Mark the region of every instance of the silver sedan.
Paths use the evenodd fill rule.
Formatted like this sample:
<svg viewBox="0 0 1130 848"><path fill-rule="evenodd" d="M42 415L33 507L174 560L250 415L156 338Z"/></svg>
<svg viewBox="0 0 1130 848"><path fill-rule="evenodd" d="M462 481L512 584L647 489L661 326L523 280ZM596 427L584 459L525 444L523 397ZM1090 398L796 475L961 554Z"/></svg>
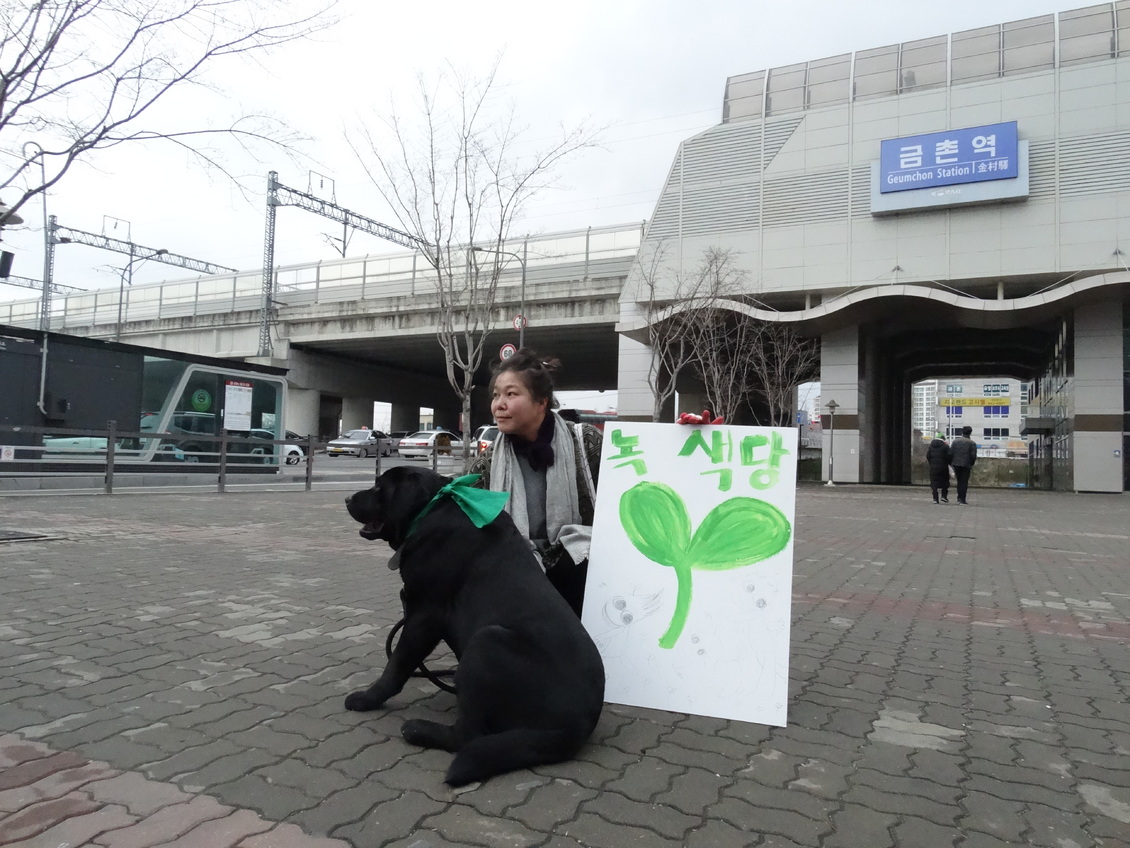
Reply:
<svg viewBox="0 0 1130 848"><path fill-rule="evenodd" d="M361 457L374 456L378 453L382 456L389 456L392 451L391 441L386 434L380 431L365 429L358 429L348 431L338 438L328 442L326 452L328 457L341 456L357 456Z"/></svg>

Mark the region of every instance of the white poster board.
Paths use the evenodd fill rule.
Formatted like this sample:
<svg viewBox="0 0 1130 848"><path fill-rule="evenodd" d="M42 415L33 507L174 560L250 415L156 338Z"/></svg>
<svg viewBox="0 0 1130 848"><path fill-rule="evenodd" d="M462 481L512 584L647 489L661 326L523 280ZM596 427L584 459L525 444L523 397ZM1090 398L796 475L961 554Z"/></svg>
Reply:
<svg viewBox="0 0 1130 848"><path fill-rule="evenodd" d="M224 420L223 425L225 430L250 430L252 426L252 406L253 388L251 382L228 380L225 384Z"/></svg>
<svg viewBox="0 0 1130 848"><path fill-rule="evenodd" d="M611 422L606 426L582 622L603 654L607 702L782 726L786 723L796 481L797 437L796 429Z"/></svg>

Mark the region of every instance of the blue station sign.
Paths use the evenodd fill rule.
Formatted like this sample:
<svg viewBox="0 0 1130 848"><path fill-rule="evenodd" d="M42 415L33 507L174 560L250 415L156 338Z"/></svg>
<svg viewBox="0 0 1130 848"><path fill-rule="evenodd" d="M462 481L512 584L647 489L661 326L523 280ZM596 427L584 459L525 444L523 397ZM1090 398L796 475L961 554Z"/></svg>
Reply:
<svg viewBox="0 0 1130 848"><path fill-rule="evenodd" d="M1013 179L1019 176L1018 139L1016 121L881 141L880 178L879 191L884 193L995 180Z"/></svg>

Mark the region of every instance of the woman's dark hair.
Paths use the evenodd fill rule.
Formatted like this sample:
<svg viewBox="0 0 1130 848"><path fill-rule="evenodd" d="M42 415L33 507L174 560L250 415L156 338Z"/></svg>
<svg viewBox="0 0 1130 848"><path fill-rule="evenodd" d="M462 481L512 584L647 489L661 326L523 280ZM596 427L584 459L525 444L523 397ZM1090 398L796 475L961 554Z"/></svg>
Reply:
<svg viewBox="0 0 1130 848"><path fill-rule="evenodd" d="M530 349L522 348L509 358L495 363L492 368L492 375L489 388L493 397L495 382L500 373L513 372L519 376L534 401L548 400L548 409L557 409L559 404L554 394L553 376L560 368L560 361L552 357L542 357Z"/></svg>

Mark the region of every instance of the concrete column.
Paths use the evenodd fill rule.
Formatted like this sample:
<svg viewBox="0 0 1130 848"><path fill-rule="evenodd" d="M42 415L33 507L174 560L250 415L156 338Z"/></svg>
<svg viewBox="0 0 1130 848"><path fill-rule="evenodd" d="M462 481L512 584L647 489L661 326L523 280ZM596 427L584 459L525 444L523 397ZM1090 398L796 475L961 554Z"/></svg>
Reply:
<svg viewBox="0 0 1130 848"><path fill-rule="evenodd" d="M618 336L618 412L620 418L639 421L652 421L653 395L649 386L647 377L651 354L650 348L623 335Z"/></svg>
<svg viewBox="0 0 1130 848"><path fill-rule="evenodd" d="M477 386L472 394L471 419L466 428L468 432L473 432L478 426L493 423L493 418L490 408L490 396L489 385Z"/></svg>
<svg viewBox="0 0 1130 848"><path fill-rule="evenodd" d="M370 397L361 397L354 396L343 398L342 417L342 431L365 427L373 428L373 409L374 399Z"/></svg>
<svg viewBox="0 0 1130 848"><path fill-rule="evenodd" d="M408 431L413 432L420 428L420 407L419 403L393 402L391 404L390 431Z"/></svg>
<svg viewBox="0 0 1130 848"><path fill-rule="evenodd" d="M1118 302L1085 305L1074 310L1074 428L1072 450L1074 485L1075 491L1108 492L1123 492L1122 431L1123 405L1123 335L1122 304Z"/></svg>
<svg viewBox="0 0 1130 848"><path fill-rule="evenodd" d="M913 391L911 382L905 376L899 376L897 384L896 401L904 412L902 424L898 432L901 441L897 446L897 464L895 470L896 477L894 482L909 483L912 478L913 453L912 446L913 428L911 411L913 400Z"/></svg>
<svg viewBox="0 0 1130 848"><path fill-rule="evenodd" d="M319 438L327 440L337 438L341 432L341 427L340 423L342 410L342 403L340 399L334 396L322 394L319 401L318 432Z"/></svg>
<svg viewBox="0 0 1130 848"><path fill-rule="evenodd" d="M831 454L832 436L827 404L834 399L838 405L835 416L834 449L834 464L835 482L860 482L859 450L860 446L859 413L859 327L853 326L831 332L821 337L821 410L823 428L822 445L822 478L828 480L828 461Z"/></svg>
<svg viewBox="0 0 1130 848"><path fill-rule="evenodd" d="M285 421L285 428L304 436L310 434L317 435L319 431L318 423L320 403L320 394L317 390L289 387L287 394Z"/></svg>
<svg viewBox="0 0 1130 848"><path fill-rule="evenodd" d="M860 437L859 454L860 482L881 483L881 459L884 443L884 429L891 424L887 410L882 403L884 377L881 346L873 333L861 328L858 347L860 352L859 371L859 395L860 399L859 420Z"/></svg>
<svg viewBox="0 0 1130 848"><path fill-rule="evenodd" d="M450 391L443 396L435 396L431 399L431 403L424 403L433 409L433 426L446 429L458 428L460 424L459 418L462 412L462 402L455 396L454 391Z"/></svg>

